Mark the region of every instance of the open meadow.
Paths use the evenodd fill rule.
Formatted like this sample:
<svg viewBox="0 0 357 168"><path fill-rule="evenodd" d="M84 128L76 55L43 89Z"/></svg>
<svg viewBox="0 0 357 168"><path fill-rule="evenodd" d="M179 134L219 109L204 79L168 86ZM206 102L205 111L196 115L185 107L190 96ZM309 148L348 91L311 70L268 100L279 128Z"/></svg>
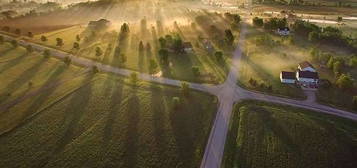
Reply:
<svg viewBox="0 0 357 168"><path fill-rule="evenodd" d="M0 167L142 167L197 167L200 163L217 107L217 103L215 98L206 94L193 91L187 96L183 96L180 89L167 86L163 86L139 81L139 85L132 85L129 79L108 74L94 73L90 70L65 64L62 60L51 58L45 58L39 53L35 52L28 54L24 48L18 47L7 51L17 53L9 55L4 54L0 56L0 78L1 82L0 117L0 144ZM0 50L6 50L8 44L4 43Z"/></svg>
<svg viewBox="0 0 357 168"><path fill-rule="evenodd" d="M318 168L316 167L330 168L334 167L353 168L357 166L356 158L357 156L357 124L352 121L321 114L317 114L307 110L253 101L248 101L237 104L235 107L227 139L225 154L222 167L238 167L251 168L272 167L276 168L285 167L295 168L299 167Z"/></svg>
<svg viewBox="0 0 357 168"><path fill-rule="evenodd" d="M86 58L114 66L134 70L139 72L150 73L156 76L161 76L188 81L203 83L222 83L226 77L231 58L232 45L225 45L225 30L231 29L236 40L239 35L239 28L231 28L231 20L222 13L211 12L204 9L196 9L192 10L179 4L162 2L154 3L151 1L146 1L142 3L133 2L121 4L113 3L113 5L87 2L78 4L55 12L38 15L31 15L8 20L0 21L0 24L11 28L6 32L16 35L21 35L24 39L71 53L77 56ZM159 39L164 37L167 43L171 43L171 39L176 40L177 38L181 41L183 49L194 50L184 52L180 51L176 52L171 47L165 46L168 50L168 58L166 58L167 65L163 65L160 50L165 48ZM91 28L88 23L101 19L105 19L110 22L110 27L100 30ZM125 22L128 26L128 32L123 39L121 28ZM113 15L118 11L126 15ZM28 32L32 33L34 37L28 37ZM216 57L216 52L223 53ZM58 39L62 40L61 44L58 44ZM20 32L15 33L16 29L20 29ZM75 42L78 47L74 48ZM199 73L196 73L198 68Z"/></svg>

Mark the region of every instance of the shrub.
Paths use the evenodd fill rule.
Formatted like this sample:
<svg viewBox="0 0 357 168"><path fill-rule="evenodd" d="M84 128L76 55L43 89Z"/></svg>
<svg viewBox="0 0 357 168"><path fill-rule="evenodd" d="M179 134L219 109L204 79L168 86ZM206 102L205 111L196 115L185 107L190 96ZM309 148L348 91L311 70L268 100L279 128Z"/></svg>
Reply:
<svg viewBox="0 0 357 168"><path fill-rule="evenodd" d="M14 48L18 47L18 43L17 40L13 40L12 39L11 44Z"/></svg>
<svg viewBox="0 0 357 168"><path fill-rule="evenodd" d="M136 86L137 85L139 80L138 75L137 73L133 72L132 72L129 77L130 78L130 82L134 85Z"/></svg>
<svg viewBox="0 0 357 168"><path fill-rule="evenodd" d="M28 37L33 38L33 33L32 32L28 32Z"/></svg>
<svg viewBox="0 0 357 168"><path fill-rule="evenodd" d="M190 91L189 87L190 87L188 83L186 82L181 82L181 91L184 96L189 96L189 91Z"/></svg>
<svg viewBox="0 0 357 168"><path fill-rule="evenodd" d="M223 60L223 52L221 51L216 51L215 54L216 60L219 62Z"/></svg>
<svg viewBox="0 0 357 168"><path fill-rule="evenodd" d="M27 52L32 53L33 51L33 47L31 45L27 45L26 48Z"/></svg>
<svg viewBox="0 0 357 168"><path fill-rule="evenodd" d="M262 27L264 24L264 22L262 18L254 17L253 20L253 25L257 27Z"/></svg>
<svg viewBox="0 0 357 168"><path fill-rule="evenodd" d="M249 84L254 87L258 86L257 85L257 81L255 79L251 78L249 80Z"/></svg>
<svg viewBox="0 0 357 168"><path fill-rule="evenodd" d="M98 67L94 65L92 68L92 72L94 73L98 73L99 71Z"/></svg>
<svg viewBox="0 0 357 168"><path fill-rule="evenodd" d="M173 97L172 99L172 103L173 109L178 109L180 107L181 103L181 101L179 97Z"/></svg>
<svg viewBox="0 0 357 168"><path fill-rule="evenodd" d="M74 42L73 44L73 48L78 50L80 47L78 42Z"/></svg>
<svg viewBox="0 0 357 168"><path fill-rule="evenodd" d="M103 53L102 49L100 47L96 47L95 51L95 55L98 57L102 55Z"/></svg>
<svg viewBox="0 0 357 168"><path fill-rule="evenodd" d="M196 77L200 75L200 71L199 67L195 66L194 67L193 65L192 70L193 73Z"/></svg>
<svg viewBox="0 0 357 168"><path fill-rule="evenodd" d="M51 54L50 52L51 51L47 49L43 51L43 54L44 58L49 58Z"/></svg>
<svg viewBox="0 0 357 168"><path fill-rule="evenodd" d="M70 65L71 61L70 57L66 56L63 61L64 61L64 62L66 65Z"/></svg>
<svg viewBox="0 0 357 168"><path fill-rule="evenodd" d="M47 37L43 35L41 37L41 41L45 42L46 40L47 42Z"/></svg>
<svg viewBox="0 0 357 168"><path fill-rule="evenodd" d="M64 45L63 41L64 40L60 38L56 38L56 46L59 46L60 47Z"/></svg>
<svg viewBox="0 0 357 168"><path fill-rule="evenodd" d="M340 75L340 76L336 82L336 85L341 89L349 89L353 88L353 81L351 77L345 74L344 74Z"/></svg>
<svg viewBox="0 0 357 168"><path fill-rule="evenodd" d="M158 65L154 59L150 59L149 64L149 73L152 74L156 73L158 66Z"/></svg>
<svg viewBox="0 0 357 168"><path fill-rule="evenodd" d="M2 36L0 36L0 44L3 44L4 42L4 37Z"/></svg>

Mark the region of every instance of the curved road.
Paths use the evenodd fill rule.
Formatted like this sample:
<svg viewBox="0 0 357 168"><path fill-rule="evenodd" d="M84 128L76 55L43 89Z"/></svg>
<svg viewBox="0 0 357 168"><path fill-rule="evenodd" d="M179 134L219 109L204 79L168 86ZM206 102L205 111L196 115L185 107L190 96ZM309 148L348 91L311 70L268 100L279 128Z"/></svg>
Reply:
<svg viewBox="0 0 357 168"><path fill-rule="evenodd" d="M201 164L201 168L219 168L222 160L226 137L233 106L236 102L247 99L283 104L308 109L318 112L337 116L357 121L357 114L352 113L319 104L314 101L303 101L295 100L273 96L263 94L243 89L236 84L239 77L238 68L239 61L242 56L242 47L244 43L246 31L246 27L243 23L240 35L238 46L234 52L230 71L225 82L220 85L216 85L192 83L188 82L191 88L217 96L219 101L219 106L214 123L212 128ZM21 40L20 39L19 44L24 46L28 45L32 45L35 50L42 51L48 48L51 52L52 56L62 59L68 56L71 58L72 62L81 66L88 67L97 66L100 71L119 75L128 76L135 71L119 68L103 64L87 59L75 56L71 54L58 50L30 42ZM161 77L154 77L148 74L139 74L139 78L146 81L175 86L179 87L182 81ZM6 35L2 35L8 40L13 40L14 38Z"/></svg>

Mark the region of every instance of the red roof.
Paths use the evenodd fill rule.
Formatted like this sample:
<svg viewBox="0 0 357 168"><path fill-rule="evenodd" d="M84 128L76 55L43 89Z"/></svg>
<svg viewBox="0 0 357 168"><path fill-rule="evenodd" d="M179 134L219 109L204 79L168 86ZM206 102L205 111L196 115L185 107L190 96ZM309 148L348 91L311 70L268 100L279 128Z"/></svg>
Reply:
<svg viewBox="0 0 357 168"><path fill-rule="evenodd" d="M309 67L314 68L312 64L306 61L299 63L299 66L303 69Z"/></svg>

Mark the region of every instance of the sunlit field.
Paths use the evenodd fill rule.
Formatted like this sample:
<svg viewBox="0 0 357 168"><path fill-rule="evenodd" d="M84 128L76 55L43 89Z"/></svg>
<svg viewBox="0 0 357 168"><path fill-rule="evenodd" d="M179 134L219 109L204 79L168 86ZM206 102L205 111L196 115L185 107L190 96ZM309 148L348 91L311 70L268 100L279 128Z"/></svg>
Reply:
<svg viewBox="0 0 357 168"><path fill-rule="evenodd" d="M233 48L225 47L220 44L224 41L224 31L230 28L230 21L221 13L212 12L202 9L196 9L194 3L185 6L179 3L173 3L149 1L140 2L112 3L101 3L97 2L76 4L67 9L40 15L22 17L10 20L0 21L5 25L11 27L10 32L14 32L15 28L22 29L21 34L25 39L48 46L75 54L76 56L83 57L110 65L146 73L149 73L150 63L154 61L159 64L159 68L154 71L156 76L161 76L188 81L210 83L220 83L224 81L227 73ZM179 36L183 42L188 42L192 45L194 52L186 53L169 53L169 67L164 67L160 65L159 53L160 48L159 39L168 35L173 37ZM88 23L100 19L106 19L111 22L111 27L102 31L94 31L88 28ZM120 41L120 28L123 23L127 23L130 31L125 40ZM223 52L223 61L218 61L214 55L217 50ZM212 50L208 51L203 40L208 40L212 45ZM192 72L192 67L197 67L200 72L199 77ZM62 46L56 45L56 38L60 38L64 41ZM96 55L96 48L101 48L103 54ZM239 29L232 31L237 39L239 35ZM79 49L73 49L73 43L79 42ZM140 42L144 45L145 51L140 51ZM34 37L27 37L28 32L32 32ZM120 49L120 54L115 53L118 46ZM44 35L48 39L40 40ZM187 7L193 5L193 10ZM121 61L123 55L126 61ZM79 36L80 40L75 39Z"/></svg>
<svg viewBox="0 0 357 168"><path fill-rule="evenodd" d="M230 168L231 167L249 167L253 168L268 167L273 167L277 168L282 167L321 167L328 168L337 167L352 168L357 166L356 158L357 154L356 147L357 149L357 126L355 122L324 115L319 115L310 111L301 109L264 103L258 102L251 102L247 101L236 105L226 144L225 156L222 167Z"/></svg>
<svg viewBox="0 0 357 168"><path fill-rule="evenodd" d="M217 107L215 98L200 92L191 91L189 96L183 96L179 88L158 85L139 81L138 86L132 85L128 79L108 74L94 74L91 70L68 65L62 61L54 58L44 58L41 53L34 52L29 55L23 47L9 49L8 44L0 46L1 51L8 49L7 53L13 52L18 54L0 55L0 92L0 140L1 144L0 153L0 167L77 167L81 166L108 167L197 167L200 163L211 126ZM173 97L178 97L180 101L178 105L173 104Z"/></svg>

